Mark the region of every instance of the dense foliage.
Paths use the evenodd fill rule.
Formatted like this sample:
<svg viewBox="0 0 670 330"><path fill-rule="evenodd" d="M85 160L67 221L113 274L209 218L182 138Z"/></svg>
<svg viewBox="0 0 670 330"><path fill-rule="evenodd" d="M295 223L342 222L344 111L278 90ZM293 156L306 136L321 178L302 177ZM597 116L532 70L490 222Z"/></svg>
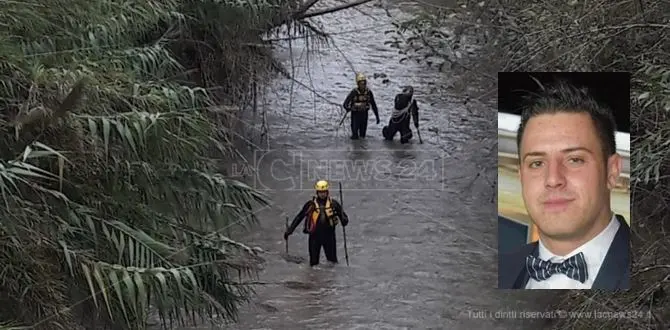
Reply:
<svg viewBox="0 0 670 330"><path fill-rule="evenodd" d="M667 210L670 193L667 173L670 169L668 153L670 142L670 35L670 4L666 1L597 1L460 1L458 7L437 9L433 7L409 21L398 22L396 30L392 31L390 44L398 48L411 60L422 61L450 76L461 71L466 72L462 87L474 84L487 87L484 96L495 97L496 71L627 71L633 73L631 99L631 161L632 165L631 184L633 224L633 289L627 292L614 294L575 292L560 293L556 298L558 307L565 310L608 311L616 312L637 311L651 312L651 318L573 319L556 320L555 326L570 329L578 328L667 329L670 319L667 294L670 282L670 221Z"/></svg>
<svg viewBox="0 0 670 330"><path fill-rule="evenodd" d="M260 259L251 248L228 237L231 228L254 223L256 207L267 205L266 197L245 184L223 177L211 156L221 158L231 151L229 123L219 110L211 111L214 100L242 106L248 99L248 86L262 77L272 63L260 46L262 32L288 22L284 9L292 3L259 1L179 0L129 2L105 1L4 1L0 10L0 194L0 324L48 329L73 329L84 322L90 328L96 321L134 329L143 328L152 309L167 323L212 314L234 318L238 303L248 297L249 288L239 284L239 277L254 272Z"/></svg>

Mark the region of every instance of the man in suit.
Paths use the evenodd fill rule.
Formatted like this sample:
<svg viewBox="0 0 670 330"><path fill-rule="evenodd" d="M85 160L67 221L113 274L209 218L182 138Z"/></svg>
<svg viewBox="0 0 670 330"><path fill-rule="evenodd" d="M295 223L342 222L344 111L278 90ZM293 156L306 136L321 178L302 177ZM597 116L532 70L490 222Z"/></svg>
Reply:
<svg viewBox="0 0 670 330"><path fill-rule="evenodd" d="M630 229L623 217L614 214L610 207L610 194L622 169L622 157L616 153L615 140L615 120L610 110L598 104L587 92L562 82L542 91L535 103L523 111L517 137L519 157L519 170L523 199L529 215L539 232L539 241L528 244L513 252L499 255L498 276L498 287L504 289L594 289L615 290L628 289L630 285L630 260L629 253Z"/></svg>

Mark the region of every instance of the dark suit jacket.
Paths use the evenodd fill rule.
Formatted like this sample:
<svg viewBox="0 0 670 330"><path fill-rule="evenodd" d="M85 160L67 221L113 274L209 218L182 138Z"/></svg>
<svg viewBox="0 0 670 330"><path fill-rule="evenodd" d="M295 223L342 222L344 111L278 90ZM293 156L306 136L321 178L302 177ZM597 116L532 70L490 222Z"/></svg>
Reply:
<svg viewBox="0 0 670 330"><path fill-rule="evenodd" d="M630 228L622 216L616 214L616 218L619 220L620 226L608 251L592 287L592 289L615 290L625 290L630 288ZM503 289L524 289L529 279L529 276L525 268L525 260L527 255L538 256L538 242L534 242L524 246L518 250L513 252L499 254L498 259L498 288Z"/></svg>

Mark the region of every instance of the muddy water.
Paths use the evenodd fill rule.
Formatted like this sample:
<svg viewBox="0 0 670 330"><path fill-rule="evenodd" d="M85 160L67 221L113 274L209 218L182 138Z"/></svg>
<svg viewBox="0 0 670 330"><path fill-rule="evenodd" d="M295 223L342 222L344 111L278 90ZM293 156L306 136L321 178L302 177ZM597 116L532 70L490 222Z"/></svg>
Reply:
<svg viewBox="0 0 670 330"><path fill-rule="evenodd" d="M417 64L398 64L401 55L385 46L384 30L392 29L390 17L379 7L365 6L366 15L351 9L322 17L326 32L335 32L335 47L324 48L307 56L304 43L293 42L291 52L286 48L276 50L285 65L291 68L290 53L296 66L295 78L308 88L284 79L272 82L262 106L269 110L271 143L269 150L255 152L254 162L260 173L249 183L266 190L273 199L273 207L259 212L261 225L244 239L248 243L262 248L267 261L259 281L275 283L258 287L254 303L242 309L239 323L224 326L233 329L514 329L525 326L520 320L493 319L488 312L515 310L542 310L528 295L524 304L518 297L496 291L496 223L495 210L496 146L495 113L490 107L472 102L466 105L439 92L428 92L430 87L448 83L449 74L435 72ZM346 232L350 266L346 265L341 231L338 227L338 265L330 267L324 265L311 269L306 265L287 262L281 255L284 250L283 234L285 217L293 218L300 208L312 195L314 181L323 178L331 180L333 194L338 194L337 181L344 187L344 206L351 220ZM366 73L380 109L381 124L376 125L371 112L367 139L359 141L349 141L349 119L338 129L337 124L341 114L338 106L353 86L354 75L348 61L357 69ZM421 112L421 133L424 143L419 145L416 133L412 144L388 143L382 140L381 128L388 121L394 95L405 84L414 85ZM299 228L289 239L290 254L307 258L307 239ZM403 14L396 8L390 11L396 17ZM387 82L374 74L386 74Z"/></svg>

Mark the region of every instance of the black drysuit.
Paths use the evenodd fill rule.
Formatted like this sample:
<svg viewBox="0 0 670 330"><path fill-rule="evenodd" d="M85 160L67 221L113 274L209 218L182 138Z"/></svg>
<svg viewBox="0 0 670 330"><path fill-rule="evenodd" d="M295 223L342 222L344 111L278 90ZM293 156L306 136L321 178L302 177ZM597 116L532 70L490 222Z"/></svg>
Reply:
<svg viewBox="0 0 670 330"><path fill-rule="evenodd" d="M362 91L358 88L354 88L347 96L343 104L343 106L346 110L351 112L351 129L352 133L351 138L356 139L360 137L365 138L366 134L368 119L368 112L371 107L378 124L379 120L378 109L373 94L369 88Z"/></svg>
<svg viewBox="0 0 670 330"><path fill-rule="evenodd" d="M309 234L308 242L310 259L310 267L319 264L321 248L322 246L327 260L336 263L338 262L336 248L336 239L335 230L336 226L331 224L329 220L326 216L325 208L327 199L323 199L315 198L320 208L319 217L315 227L310 232L309 220L310 222L314 208L314 199L307 202L293 220L286 232L285 236L292 234L301 221L305 221L303 233ZM343 226L347 226L349 220L340 203L331 198L331 206L333 213L333 217L338 217Z"/></svg>
<svg viewBox="0 0 670 330"><path fill-rule="evenodd" d="M391 141L397 132L400 132L400 139L401 143L408 143L413 136L410 126L410 116L414 123L414 125L418 130L419 124L418 106L416 100L413 99L411 95L405 94L397 94L395 98L395 108L390 118L388 126L382 127L382 133L385 139Z"/></svg>

